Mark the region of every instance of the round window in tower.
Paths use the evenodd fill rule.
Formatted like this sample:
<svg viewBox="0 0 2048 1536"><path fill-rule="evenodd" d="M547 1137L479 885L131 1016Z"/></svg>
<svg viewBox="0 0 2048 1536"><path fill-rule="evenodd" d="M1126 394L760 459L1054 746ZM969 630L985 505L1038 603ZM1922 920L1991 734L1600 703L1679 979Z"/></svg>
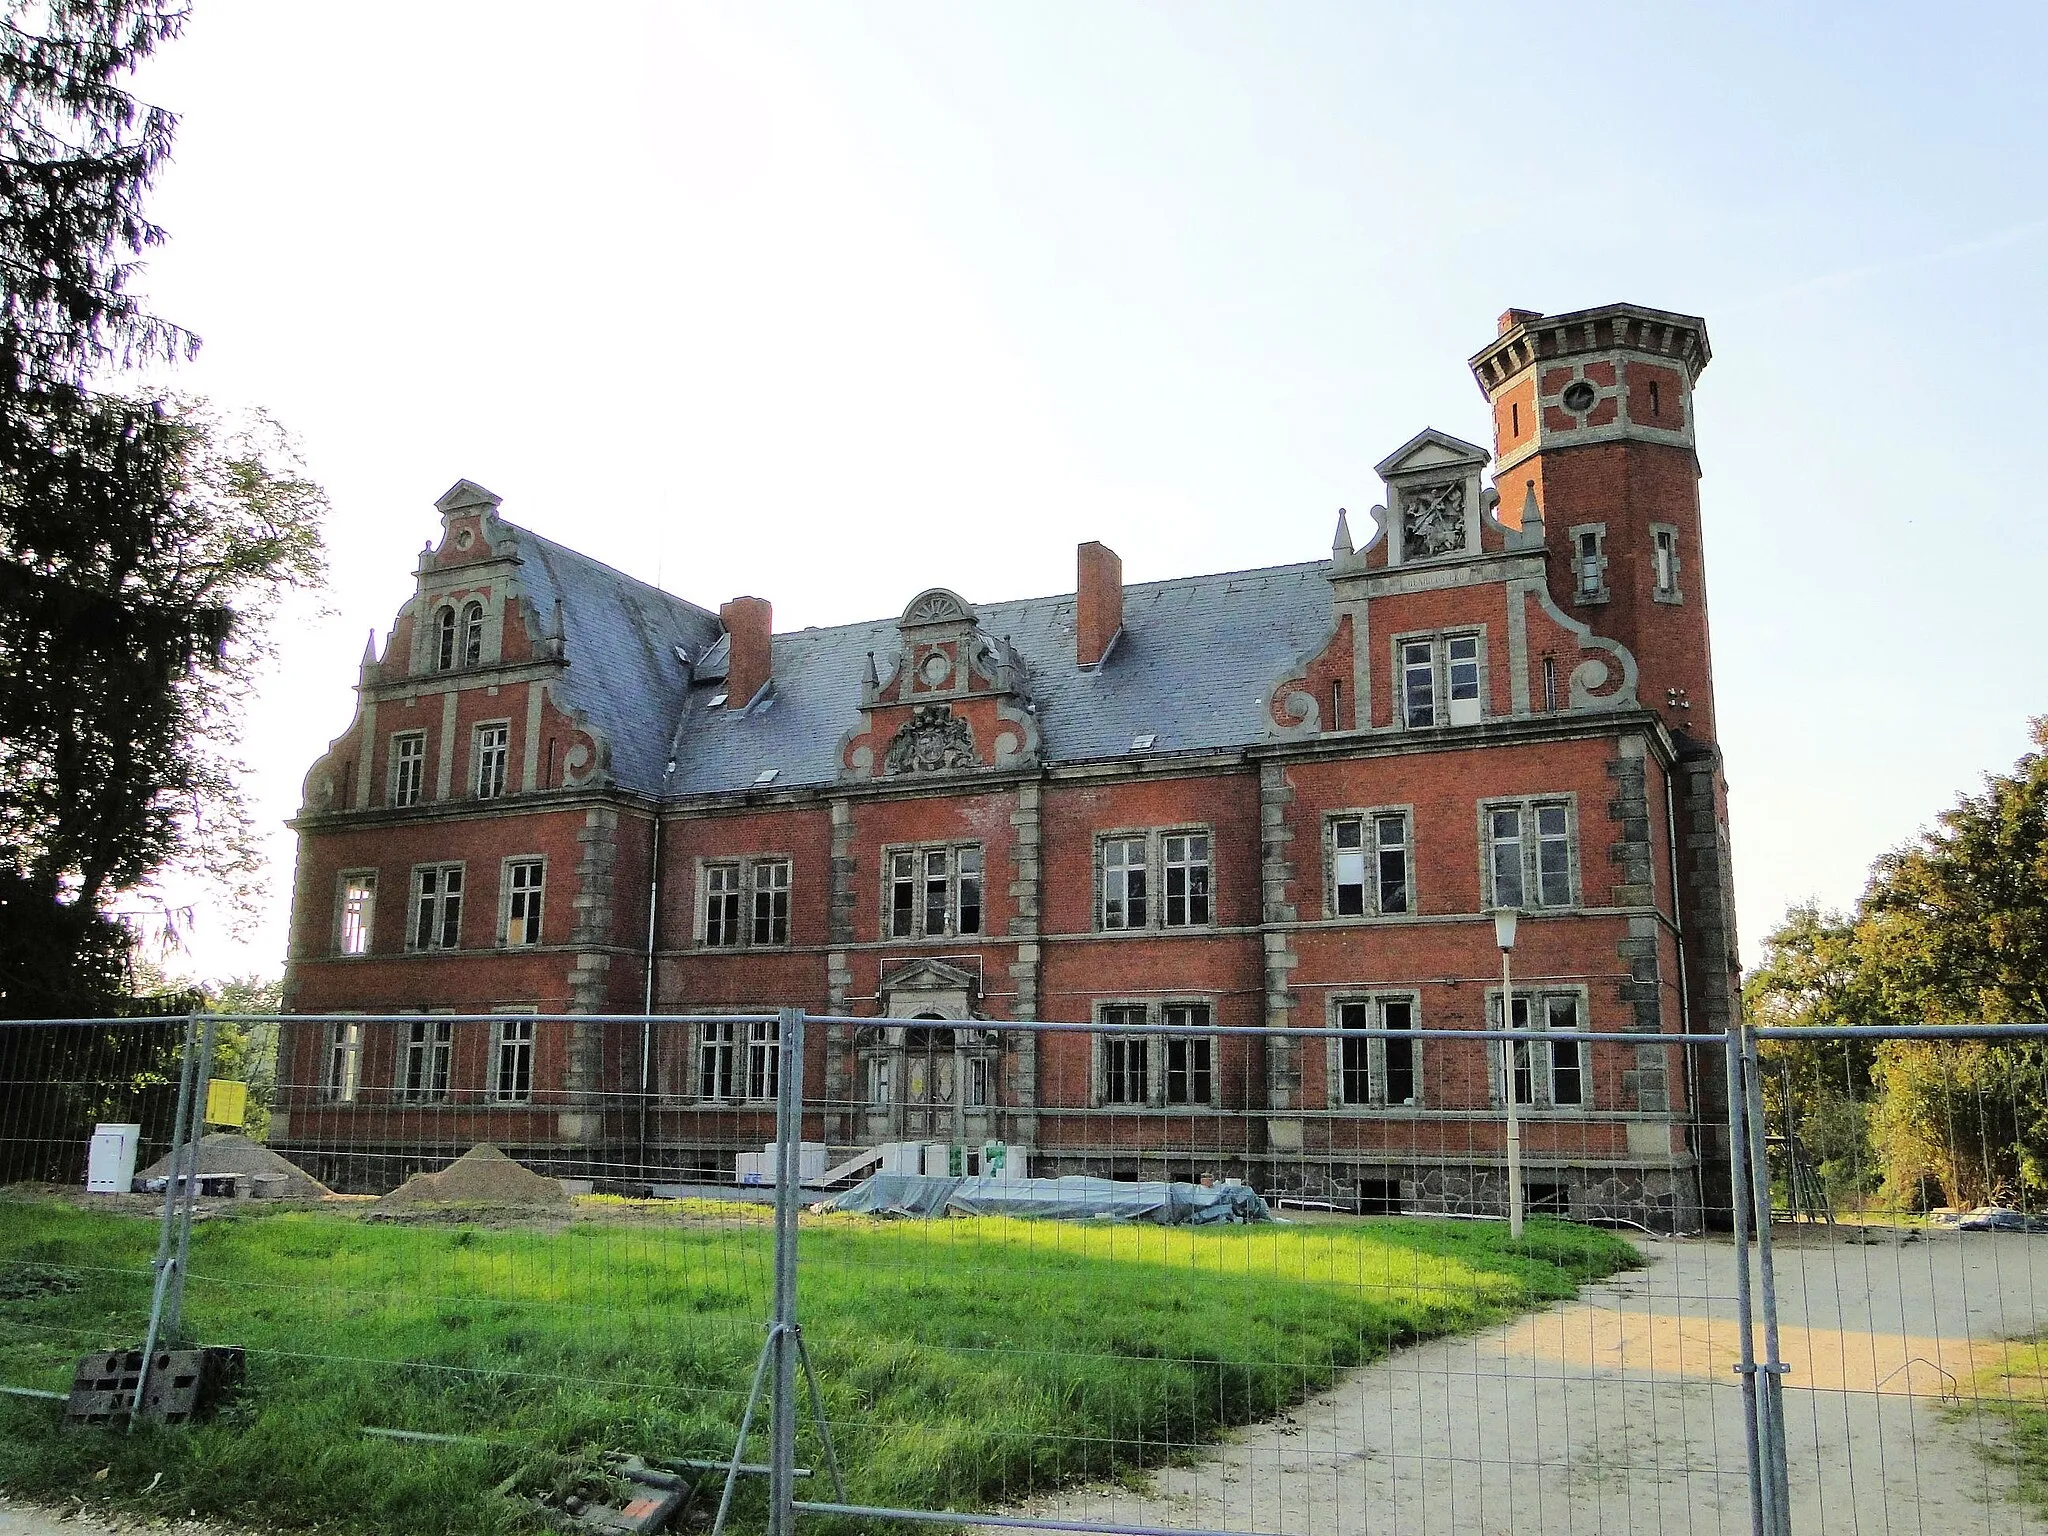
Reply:
<svg viewBox="0 0 2048 1536"><path fill-rule="evenodd" d="M1591 409L1598 397L1594 385L1583 379L1570 383L1562 392L1561 403L1572 412L1582 414Z"/></svg>

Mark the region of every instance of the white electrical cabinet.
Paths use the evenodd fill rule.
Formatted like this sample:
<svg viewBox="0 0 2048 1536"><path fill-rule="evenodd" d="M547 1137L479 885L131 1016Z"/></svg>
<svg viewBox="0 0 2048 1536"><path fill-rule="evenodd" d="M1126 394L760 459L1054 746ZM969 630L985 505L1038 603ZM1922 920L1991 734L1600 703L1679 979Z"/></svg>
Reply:
<svg viewBox="0 0 2048 1536"><path fill-rule="evenodd" d="M100 1123L96 1125L89 1142L87 1188L92 1193L128 1193L132 1186L138 1154L141 1128L139 1124Z"/></svg>

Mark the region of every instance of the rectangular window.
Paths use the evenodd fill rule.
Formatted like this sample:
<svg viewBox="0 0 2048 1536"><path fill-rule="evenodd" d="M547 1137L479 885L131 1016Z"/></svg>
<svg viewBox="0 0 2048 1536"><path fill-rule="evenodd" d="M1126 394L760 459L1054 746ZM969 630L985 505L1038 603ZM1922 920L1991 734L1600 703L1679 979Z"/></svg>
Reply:
<svg viewBox="0 0 2048 1536"><path fill-rule="evenodd" d="M1164 921L1167 926L1200 926L1209 923L1209 886L1210 882L1209 839L1206 834L1171 834L1162 839L1165 902Z"/></svg>
<svg viewBox="0 0 2048 1536"><path fill-rule="evenodd" d="M1420 1103L1420 1063L1415 1040L1367 1035L1369 1029L1409 1031L1415 1027L1413 1001L1404 997L1367 1001L1339 1003L1336 1020L1340 1034L1337 1044L1338 1102L1345 1106L1401 1107Z"/></svg>
<svg viewBox="0 0 2048 1536"><path fill-rule="evenodd" d="M1522 813L1519 807L1495 807L1487 812L1488 842L1492 884L1493 906L1503 908L1520 908L1523 904L1522 857Z"/></svg>
<svg viewBox="0 0 2048 1536"><path fill-rule="evenodd" d="M1468 634L1447 637L1445 646L1450 725L1477 724L1481 714L1479 652L1479 636Z"/></svg>
<svg viewBox="0 0 2048 1536"><path fill-rule="evenodd" d="M1109 930L1144 928L1147 924L1147 839L1139 837L1107 839L1103 845L1102 927Z"/></svg>
<svg viewBox="0 0 2048 1536"><path fill-rule="evenodd" d="M1430 639L1403 641L1401 646L1404 723L1411 728L1435 725L1435 674L1434 647Z"/></svg>
<svg viewBox="0 0 2048 1536"><path fill-rule="evenodd" d="M1374 817L1376 853L1378 911L1383 914L1401 914L1409 911L1409 861L1407 843L1407 818L1400 814L1385 814Z"/></svg>
<svg viewBox="0 0 2048 1536"><path fill-rule="evenodd" d="M788 943L791 864L786 860L762 860L753 865L753 909L752 942L757 945L779 945Z"/></svg>
<svg viewBox="0 0 2048 1536"><path fill-rule="evenodd" d="M886 1055L872 1055L865 1060L866 1082L865 1094L866 1102L873 1106L887 1106L891 1100L891 1061Z"/></svg>
<svg viewBox="0 0 2048 1536"><path fill-rule="evenodd" d="M977 845L960 848L957 853L958 879L958 932L964 935L980 933L982 918L982 851Z"/></svg>
<svg viewBox="0 0 2048 1536"><path fill-rule="evenodd" d="M1549 1044L1550 1101L1556 1106L1577 1107L1584 1103L1584 1084L1581 1043L1576 1041L1560 1041ZM1574 994L1545 996L1545 1027L1550 1030L1577 1032L1580 1028L1578 1000Z"/></svg>
<svg viewBox="0 0 2048 1536"><path fill-rule="evenodd" d="M1668 527L1652 527L1653 571L1656 597L1666 600L1675 600L1678 595L1678 572L1677 537L1676 530Z"/></svg>
<svg viewBox="0 0 2048 1536"><path fill-rule="evenodd" d="M984 860L980 845L962 846L895 850L885 854L884 929L888 937L899 938L980 934L984 919Z"/></svg>
<svg viewBox="0 0 2048 1536"><path fill-rule="evenodd" d="M478 799L497 798L505 793L509 735L509 725L502 722L476 727L476 750L475 794Z"/></svg>
<svg viewBox="0 0 2048 1536"><path fill-rule="evenodd" d="M1334 819L1331 825L1334 893L1334 911L1337 916L1364 916L1367 910L1366 855L1364 847L1364 820L1356 816Z"/></svg>
<svg viewBox="0 0 2048 1536"><path fill-rule="evenodd" d="M352 1103L358 1096L363 1038L363 1024L354 1022L331 1024L328 1029L328 1048L323 1087L327 1098L335 1102Z"/></svg>
<svg viewBox="0 0 2048 1536"><path fill-rule="evenodd" d="M453 1024L449 1020L426 1017L408 1022L400 1086L402 1098L412 1102L441 1102L449 1096L452 1055Z"/></svg>
<svg viewBox="0 0 2048 1536"><path fill-rule="evenodd" d="M948 850L928 850L924 855L924 912L923 931L928 937L947 934L951 902L951 856Z"/></svg>
<svg viewBox="0 0 2048 1536"><path fill-rule="evenodd" d="M753 1100L772 1100L776 1097L779 1067L779 1023L757 1021L747 1025L746 1084L746 1098Z"/></svg>
<svg viewBox="0 0 2048 1536"><path fill-rule="evenodd" d="M373 926L377 877L373 871L344 876L341 903L339 934L340 953L349 956L365 955L369 952Z"/></svg>
<svg viewBox="0 0 2048 1536"><path fill-rule="evenodd" d="M964 1058L967 1070L966 1101L967 1108L987 1108L991 1102L992 1072L993 1061L987 1056L975 1055Z"/></svg>
<svg viewBox="0 0 2048 1536"><path fill-rule="evenodd" d="M1581 1108L1587 1103L1586 1057L1582 1042L1568 1040L1548 1042L1514 1041L1516 1102L1540 1108ZM1534 1028L1575 1033L1583 1029L1581 997L1577 992L1539 992L1515 995L1513 1011L1514 1028L1522 1030ZM1498 994L1489 999L1489 1017L1497 1027L1500 1014ZM1498 1065L1496 1060L1496 1096Z"/></svg>
<svg viewBox="0 0 2048 1536"><path fill-rule="evenodd" d="M707 1099L728 1099L734 1097L738 1025L730 1022L712 1022L700 1025L697 1095Z"/></svg>
<svg viewBox="0 0 2048 1536"><path fill-rule="evenodd" d="M532 1101L533 1087L536 1021L530 1018L506 1017L496 1023L491 1091L493 1101L500 1103L524 1103Z"/></svg>
<svg viewBox="0 0 2048 1536"><path fill-rule="evenodd" d="M1148 1036L1109 1034L1104 1035L1102 1042L1104 1073L1103 1102L1111 1104L1145 1104L1149 1101ZM1111 1031L1141 1026L1147 1021L1143 1005L1110 1005L1102 1009L1104 1029Z"/></svg>
<svg viewBox="0 0 2048 1536"><path fill-rule="evenodd" d="M1547 907L1570 906L1572 896L1570 840L1567 807L1553 803L1534 806L1534 816L1537 840L1537 884L1538 904Z"/></svg>
<svg viewBox="0 0 2048 1536"><path fill-rule="evenodd" d="M710 947L737 947L742 941L741 925L742 870L736 862L704 865L705 903L703 925L703 943Z"/></svg>
<svg viewBox="0 0 2048 1536"><path fill-rule="evenodd" d="M1347 1106L1362 1106L1372 1103L1370 1036L1348 1033L1372 1028L1372 1011L1369 1003L1342 1003L1338 1010L1339 1029L1346 1032L1339 1042L1340 1103Z"/></svg>
<svg viewBox="0 0 2048 1536"><path fill-rule="evenodd" d="M509 861L506 867L507 894L505 944L509 946L537 945L541 943L544 863L536 858Z"/></svg>
<svg viewBox="0 0 2048 1536"><path fill-rule="evenodd" d="M464 867L456 863L421 867L415 871L415 923L412 937L414 949L451 949L459 947Z"/></svg>
<svg viewBox="0 0 2048 1536"><path fill-rule="evenodd" d="M1578 535L1578 555L1576 567L1578 582L1578 595L1583 599L1599 596L1603 587L1601 568L1599 535L1591 530L1585 530Z"/></svg>
<svg viewBox="0 0 2048 1536"><path fill-rule="evenodd" d="M917 861L915 853L893 854L891 862L890 907L890 933L892 937L910 937L915 930L915 909L917 890Z"/></svg>
<svg viewBox="0 0 2048 1536"><path fill-rule="evenodd" d="M1165 1076L1165 1099L1168 1104L1210 1104L1213 1100L1213 1042L1208 1038L1164 1037ZM1164 1022L1169 1025L1205 1029L1210 1023L1210 1009L1205 1005L1170 1005L1165 1010Z"/></svg>
<svg viewBox="0 0 2048 1536"><path fill-rule="evenodd" d="M394 734L391 745L390 780L390 803L395 807L409 807L419 804L422 799L426 740L423 730Z"/></svg>
<svg viewBox="0 0 2048 1536"><path fill-rule="evenodd" d="M1384 1079L1384 1100L1389 1105L1409 1105L1419 1102L1416 1065L1416 1044L1414 1040L1389 1037L1383 1041L1385 1066ZM1381 1003L1381 1026L1390 1030L1409 1030L1413 1028L1413 1004L1407 1000L1387 1000Z"/></svg>

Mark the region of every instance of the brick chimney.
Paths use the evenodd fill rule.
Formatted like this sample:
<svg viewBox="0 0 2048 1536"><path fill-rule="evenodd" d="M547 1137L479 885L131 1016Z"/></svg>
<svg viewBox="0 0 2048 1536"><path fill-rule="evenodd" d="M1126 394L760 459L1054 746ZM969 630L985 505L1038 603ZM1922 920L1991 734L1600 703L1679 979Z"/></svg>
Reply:
<svg viewBox="0 0 2048 1536"><path fill-rule="evenodd" d="M730 636L728 675L726 680L727 708L744 709L771 678L772 607L768 600L744 595L720 606L720 617Z"/></svg>
<svg viewBox="0 0 2048 1536"><path fill-rule="evenodd" d="M1121 628L1123 593L1120 559L1115 552L1099 542L1091 541L1077 546L1076 653L1077 665L1085 670L1100 664Z"/></svg>
<svg viewBox="0 0 2048 1536"><path fill-rule="evenodd" d="M1520 325L1543 318L1542 313L1538 311L1516 308L1510 308L1499 317L1497 324L1497 336L1503 336Z"/></svg>

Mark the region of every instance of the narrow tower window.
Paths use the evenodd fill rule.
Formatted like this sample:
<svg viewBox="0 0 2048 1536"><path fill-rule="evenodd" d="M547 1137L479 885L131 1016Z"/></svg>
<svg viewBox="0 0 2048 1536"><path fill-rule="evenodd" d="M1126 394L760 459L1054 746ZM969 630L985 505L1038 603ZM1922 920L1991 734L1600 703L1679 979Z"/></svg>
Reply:
<svg viewBox="0 0 2048 1536"><path fill-rule="evenodd" d="M481 664L483 649L484 611L481 603L471 602L465 606L463 613L463 665L474 666Z"/></svg>
<svg viewBox="0 0 2048 1536"><path fill-rule="evenodd" d="M1653 380L1649 384L1649 400L1653 417L1661 415L1659 384Z"/></svg>
<svg viewBox="0 0 2048 1536"><path fill-rule="evenodd" d="M436 669L442 671L451 670L455 662L456 632L457 624L455 612L452 606L443 606L438 612L437 618Z"/></svg>

